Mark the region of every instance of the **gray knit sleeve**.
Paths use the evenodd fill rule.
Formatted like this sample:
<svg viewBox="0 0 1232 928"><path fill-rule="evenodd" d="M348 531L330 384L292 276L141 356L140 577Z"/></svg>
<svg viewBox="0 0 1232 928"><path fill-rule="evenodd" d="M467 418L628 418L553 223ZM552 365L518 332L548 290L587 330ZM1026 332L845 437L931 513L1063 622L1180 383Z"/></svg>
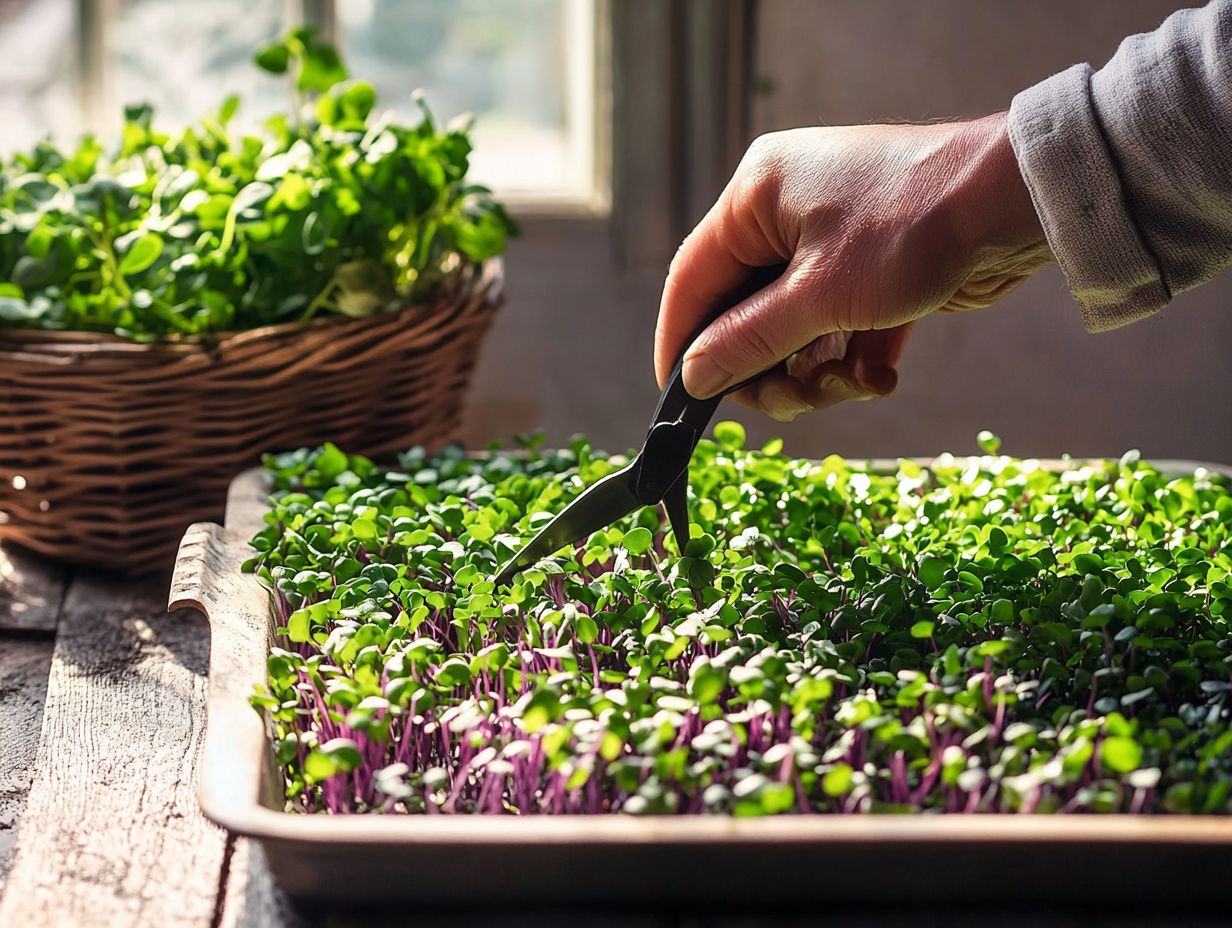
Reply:
<svg viewBox="0 0 1232 928"><path fill-rule="evenodd" d="M1157 31L1128 38L1099 72L1078 64L1015 96L1008 116L1011 142L1045 232L1090 331L1108 330L1158 312L1175 294L1204 283L1232 263L1232 0L1216 0L1200 10L1184 10L1169 17Z"/></svg>

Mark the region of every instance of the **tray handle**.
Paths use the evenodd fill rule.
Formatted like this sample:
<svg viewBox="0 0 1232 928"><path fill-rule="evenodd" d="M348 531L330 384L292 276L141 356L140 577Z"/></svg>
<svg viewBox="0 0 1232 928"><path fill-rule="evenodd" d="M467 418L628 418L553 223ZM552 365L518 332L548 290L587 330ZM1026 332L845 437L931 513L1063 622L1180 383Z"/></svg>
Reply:
<svg viewBox="0 0 1232 928"><path fill-rule="evenodd" d="M169 611L190 607L206 615L211 636L207 725L199 782L199 800L207 817L235 832L251 832L261 811L277 804L272 773L272 756L267 749L265 726L261 715L249 704L249 696L263 683L271 633L268 595L256 577L241 570L249 552L245 534L211 523L196 523L189 527L180 546L169 595Z"/></svg>
<svg viewBox="0 0 1232 928"><path fill-rule="evenodd" d="M225 531L219 524L201 522L190 525L180 544L173 573L168 605L169 613L184 608L192 608L208 616L208 603L211 599L212 585L220 579Z"/></svg>

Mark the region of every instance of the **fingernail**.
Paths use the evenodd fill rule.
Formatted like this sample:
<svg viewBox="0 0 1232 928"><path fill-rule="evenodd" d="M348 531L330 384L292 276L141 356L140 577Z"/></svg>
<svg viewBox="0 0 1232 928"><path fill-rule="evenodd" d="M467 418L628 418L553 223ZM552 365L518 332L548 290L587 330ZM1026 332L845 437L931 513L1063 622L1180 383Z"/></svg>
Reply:
<svg viewBox="0 0 1232 928"><path fill-rule="evenodd" d="M800 415L813 411L813 407L784 392L777 390L768 390L759 398L760 404L767 414L777 421L785 423L791 422Z"/></svg>
<svg viewBox="0 0 1232 928"><path fill-rule="evenodd" d="M686 357L683 368L683 377L685 388L690 395L702 399L712 396L728 385L731 376L705 354L699 352Z"/></svg>
<svg viewBox="0 0 1232 928"><path fill-rule="evenodd" d="M830 374L824 376L819 380L818 388L821 393L833 395L837 398L846 398L858 395L859 391L847 380L836 375Z"/></svg>
<svg viewBox="0 0 1232 928"><path fill-rule="evenodd" d="M822 376L818 383L817 404L819 408L826 409L845 402L865 398L863 393L849 381L842 377L832 374Z"/></svg>

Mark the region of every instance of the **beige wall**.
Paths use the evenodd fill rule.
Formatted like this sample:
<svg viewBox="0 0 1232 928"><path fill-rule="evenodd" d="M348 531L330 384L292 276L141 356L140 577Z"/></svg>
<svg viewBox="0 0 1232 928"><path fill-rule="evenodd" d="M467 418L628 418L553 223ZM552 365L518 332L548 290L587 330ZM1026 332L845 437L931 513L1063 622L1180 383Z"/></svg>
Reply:
<svg viewBox="0 0 1232 928"><path fill-rule="evenodd" d="M1232 278L1225 277L1180 298L1160 317L1106 335L1086 335L1056 268L1038 275L997 307L980 313L922 321L903 361L899 392L889 399L831 410L785 427L723 407L746 422L757 439L782 433L797 454L897 455L972 450L975 431L985 427L1002 434L1008 451L1021 454L1114 454L1134 446L1153 456L1232 460ZM755 100L757 131L793 126L974 115L1005 108L1014 92L1076 61L1103 62L1125 34L1151 28L1178 5L1158 0L761 0L757 70L768 89ZM602 227L541 222L509 251L511 301L495 330L481 366L467 433L471 443L543 425L555 442L583 430L610 448L638 443L654 398L649 355L661 273L615 275L609 269L606 235Z"/></svg>

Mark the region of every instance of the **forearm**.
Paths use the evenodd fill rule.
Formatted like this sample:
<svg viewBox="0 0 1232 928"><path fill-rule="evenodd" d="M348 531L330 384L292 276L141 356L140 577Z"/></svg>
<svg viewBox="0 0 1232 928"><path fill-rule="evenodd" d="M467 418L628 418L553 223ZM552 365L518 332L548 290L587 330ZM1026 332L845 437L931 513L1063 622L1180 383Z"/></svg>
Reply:
<svg viewBox="0 0 1232 928"><path fill-rule="evenodd" d="M1099 72L1077 65L1018 95L1010 111L1010 137L1050 245L1083 312L1084 324L1092 331L1110 329L1158 311L1176 294L1205 282L1232 263L1232 0L1217 0L1205 8L1175 13L1155 32L1128 38Z"/></svg>

